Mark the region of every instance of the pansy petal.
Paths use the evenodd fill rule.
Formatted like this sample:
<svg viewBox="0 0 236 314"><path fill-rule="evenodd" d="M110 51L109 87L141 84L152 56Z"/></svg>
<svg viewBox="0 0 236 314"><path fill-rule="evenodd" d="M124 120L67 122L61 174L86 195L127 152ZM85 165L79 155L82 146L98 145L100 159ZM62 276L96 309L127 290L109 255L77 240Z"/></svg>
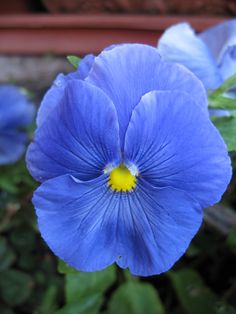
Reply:
<svg viewBox="0 0 236 314"><path fill-rule="evenodd" d="M155 48L149 46L137 44L126 44L119 45L110 50L103 51L95 60L92 68L86 80L102 89L111 99L116 107L120 128L120 133L121 145L123 148L124 137L133 109L139 102L142 96L147 92L154 90L178 90L188 92L205 111L207 114L207 105L205 92L201 82L189 71L182 66L165 62L160 58L159 54Z"/></svg>
<svg viewBox="0 0 236 314"><path fill-rule="evenodd" d="M89 73L94 62L95 56L92 54L88 54L80 61L78 69L74 74L76 79L80 79L84 80L87 76Z"/></svg>
<svg viewBox="0 0 236 314"><path fill-rule="evenodd" d="M125 143L125 163L132 169L137 167L140 175L153 185L160 187L169 186L182 189L186 191L200 203L204 207L210 206L219 201L229 182L231 177L231 170L230 161L225 144L219 133L210 121L201 111L195 103L187 94L178 92L159 92L153 91L143 96L141 101L134 111L127 131Z"/></svg>
<svg viewBox="0 0 236 314"><path fill-rule="evenodd" d="M107 185L107 175L104 175L94 180L86 182L82 182L68 175L64 175L47 181L42 184L34 194L33 202L35 206L38 219L39 228L43 237L54 253L70 265L82 271L95 271L100 270L113 263L116 259L116 248L117 242L116 233L118 221L117 217L119 203L114 202L113 195Z"/></svg>
<svg viewBox="0 0 236 314"><path fill-rule="evenodd" d="M111 164L117 165L120 159L120 149L118 123L116 113L114 106L108 97L99 88L77 79L67 83L64 96L59 107L55 108L43 125L36 132L35 139L28 149L27 158L28 167L33 177L39 181L43 181L53 177L68 173L75 174L81 179L86 180L91 179L103 173L105 167Z"/></svg>
<svg viewBox="0 0 236 314"><path fill-rule="evenodd" d="M46 93L42 101L38 111L36 119L37 125L37 126L41 126L44 121L46 121L51 111L60 103L61 99L62 99L66 84L68 80L68 77L63 74L59 74L54 81L52 86L51 87Z"/></svg>
<svg viewBox="0 0 236 314"><path fill-rule="evenodd" d="M229 47L228 48L225 52L219 65L222 77L224 78L224 80L228 79L229 77L235 74L236 74L236 45Z"/></svg>
<svg viewBox="0 0 236 314"><path fill-rule="evenodd" d="M170 188L157 189L141 181L134 193L115 193L107 185L107 175L102 176L92 181L82 182L68 175L45 181L36 192L33 201L37 212L39 228L43 237L55 254L72 266L81 271L95 271L103 269L116 261L123 269L128 267L133 274L144 276L156 274L168 270L185 251L189 243L201 224L202 216L199 204L182 191Z"/></svg>
<svg viewBox="0 0 236 314"><path fill-rule="evenodd" d="M186 192L172 188L155 188L140 179L137 188L127 196L121 197L119 217L119 232L121 252L120 257L117 262L120 267L130 269L131 273L135 275L148 276L161 273L170 269L173 265L184 253L193 237L200 227L202 219L202 212L198 203L189 196Z"/></svg>
<svg viewBox="0 0 236 314"><path fill-rule="evenodd" d="M213 89L218 87L222 83L222 79L216 64L207 46L195 33L191 27L186 23L182 23L169 27L164 33L161 37L158 43L158 50L163 57L165 59L172 62L176 62L181 64L185 66L195 74L203 83L206 89Z"/></svg>
<svg viewBox="0 0 236 314"><path fill-rule="evenodd" d="M68 81L73 80L79 79L83 79L87 76L94 61L95 57L91 54L90 54L86 56L81 60L78 68L77 71L71 73L67 75L61 74L58 75L53 84L51 88L48 90L43 99L39 109L38 112L36 121L38 126L40 126L47 118L52 110L58 105L59 105L63 96L64 92L66 86Z"/></svg>
<svg viewBox="0 0 236 314"><path fill-rule="evenodd" d="M18 88L14 86L10 85L1 85L0 88L0 129L17 128L26 126L32 122L35 113L35 109L33 105L28 100L25 94Z"/></svg>
<svg viewBox="0 0 236 314"><path fill-rule="evenodd" d="M228 110L216 109L209 109L209 115L212 117L228 117L230 116L230 112Z"/></svg>
<svg viewBox="0 0 236 314"><path fill-rule="evenodd" d="M12 163L16 162L21 156L24 153L25 149L26 139L26 135L16 130L1 130L0 135L0 165Z"/></svg>
<svg viewBox="0 0 236 314"><path fill-rule="evenodd" d="M209 48L217 63L221 63L220 62L225 52L228 48L229 47L236 45L236 19L228 21L227 21L212 27L199 34L199 36L205 43Z"/></svg>

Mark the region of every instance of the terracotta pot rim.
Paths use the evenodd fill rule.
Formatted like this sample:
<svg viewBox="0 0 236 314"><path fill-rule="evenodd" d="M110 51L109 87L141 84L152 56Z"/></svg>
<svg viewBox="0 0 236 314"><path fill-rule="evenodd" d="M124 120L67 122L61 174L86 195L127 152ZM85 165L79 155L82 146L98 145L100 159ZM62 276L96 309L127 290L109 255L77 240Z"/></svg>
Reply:
<svg viewBox="0 0 236 314"><path fill-rule="evenodd" d="M127 42L132 43L141 43L156 46L158 39L163 31L169 26L176 23L185 21L190 23L197 31L199 31L225 20L225 17L198 17L178 16L122 15L93 14L87 15L33 15L6 15L0 17L0 54L40 55L50 53L66 55L70 54L83 55L89 53L98 53L108 45Z"/></svg>
<svg viewBox="0 0 236 314"><path fill-rule="evenodd" d="M96 27L103 28L136 29L158 30L162 30L170 25L183 21L189 22L197 31L201 31L207 27L223 21L229 18L224 16L213 16L209 17L180 15L169 15L165 16L161 15L139 14L52 14L54 15L46 14L9 14L9 15L0 15L0 28L10 28L8 29L19 27L34 28L32 29L49 27L54 28L80 28L82 27L92 29Z"/></svg>

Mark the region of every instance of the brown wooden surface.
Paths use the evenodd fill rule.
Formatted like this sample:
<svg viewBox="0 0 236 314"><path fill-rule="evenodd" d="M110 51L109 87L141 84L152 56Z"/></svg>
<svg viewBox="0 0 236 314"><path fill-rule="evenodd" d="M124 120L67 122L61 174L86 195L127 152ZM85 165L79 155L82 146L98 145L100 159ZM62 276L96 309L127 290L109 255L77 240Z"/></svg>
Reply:
<svg viewBox="0 0 236 314"><path fill-rule="evenodd" d="M166 28L171 25L179 22L186 21L190 23L197 31L201 31L206 28L224 20L224 17L214 17L208 18L204 17L168 16L132 15L17 15L2 15L0 18L0 53L5 54L20 54L24 55L29 54L42 54L46 53L67 54L75 54L82 55L88 53L97 53L105 47L111 44L125 42L138 42L152 45L156 45L157 39Z"/></svg>

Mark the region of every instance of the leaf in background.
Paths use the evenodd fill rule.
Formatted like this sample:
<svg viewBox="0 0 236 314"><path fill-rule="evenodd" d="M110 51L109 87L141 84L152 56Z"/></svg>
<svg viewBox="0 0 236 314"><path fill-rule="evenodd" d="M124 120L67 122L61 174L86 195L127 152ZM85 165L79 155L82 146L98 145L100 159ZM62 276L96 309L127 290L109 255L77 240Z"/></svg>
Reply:
<svg viewBox="0 0 236 314"><path fill-rule="evenodd" d="M219 118L213 119L213 122L216 127L219 131L224 139L227 145L229 151L235 151L236 149L236 117L223 117Z"/></svg>
<svg viewBox="0 0 236 314"><path fill-rule="evenodd" d="M215 97L209 96L208 99L209 108L212 109L222 109L235 110L236 108L236 99L227 97L225 96L219 96Z"/></svg>
<svg viewBox="0 0 236 314"><path fill-rule="evenodd" d="M236 227L234 227L231 231L227 237L226 241L229 246L234 249L236 249Z"/></svg>
<svg viewBox="0 0 236 314"><path fill-rule="evenodd" d="M30 296L33 284L33 282L30 276L22 272L15 270L5 270L7 271L0 272L0 293L1 297L7 304L12 306L19 305L25 302Z"/></svg>
<svg viewBox="0 0 236 314"><path fill-rule="evenodd" d="M30 175L26 167L24 160L20 160L20 161L16 163L11 165L1 166L0 181L0 187L3 191L7 191L8 193L17 194L21 192L27 192L31 191L36 188L37 185Z"/></svg>
<svg viewBox="0 0 236 314"><path fill-rule="evenodd" d="M41 301L40 313L45 314L43 313L51 314L55 313L55 311L57 308L58 288L56 285L55 285L50 285L45 292L42 302Z"/></svg>
<svg viewBox="0 0 236 314"><path fill-rule="evenodd" d="M217 297L204 283L202 279L196 271L188 269L184 269L182 270L173 272L169 272L169 276L172 282L179 300L186 312L190 314L236 314L236 310L230 306L218 301Z"/></svg>
<svg viewBox="0 0 236 314"><path fill-rule="evenodd" d="M0 271L4 270L11 266L15 259L15 255L14 252L7 242L5 238L1 237L0 238Z"/></svg>
<svg viewBox="0 0 236 314"><path fill-rule="evenodd" d="M136 282L134 281L130 281L120 286L117 290L113 295L109 303L108 308L108 314L128 314L126 313L133 314L164 314L165 312L164 308L158 295L154 287L147 283Z"/></svg>
<svg viewBox="0 0 236 314"><path fill-rule="evenodd" d="M67 56L67 59L74 68L77 69L81 60L82 59L76 56L70 55L71 56Z"/></svg>
<svg viewBox="0 0 236 314"><path fill-rule="evenodd" d="M58 260L58 267L57 269L60 274L66 274L77 273L79 272L75 269L71 267L63 261L62 260Z"/></svg>
<svg viewBox="0 0 236 314"><path fill-rule="evenodd" d="M80 301L73 303L68 304L61 309L56 312L55 314L98 314L99 312L99 308L101 307L103 300L103 298L101 294L99 293L97 294L95 294L89 297L84 298Z"/></svg>
<svg viewBox="0 0 236 314"><path fill-rule="evenodd" d="M216 97L224 94L228 91L233 87L236 86L236 74L234 74L227 79L225 81L222 85L210 93L210 96Z"/></svg>
<svg viewBox="0 0 236 314"><path fill-rule="evenodd" d="M22 223L21 225L14 228L11 233L10 237L10 241L14 247L18 252L20 252L24 251L26 253L33 250L35 248L36 242L36 236L34 231L28 224L24 224Z"/></svg>
<svg viewBox="0 0 236 314"><path fill-rule="evenodd" d="M184 269L177 272L170 272L169 274L178 297L183 307L188 313L195 314L205 314L213 313L212 310L214 308L216 300L214 294L206 287L205 287L203 282L199 275L193 270Z"/></svg>
<svg viewBox="0 0 236 314"><path fill-rule="evenodd" d="M220 302L216 303L215 311L214 314L236 314L236 309L232 307L229 305L224 304Z"/></svg>
<svg viewBox="0 0 236 314"><path fill-rule="evenodd" d="M15 312L10 308L2 304L0 304L0 313L3 314L15 314Z"/></svg>
<svg viewBox="0 0 236 314"><path fill-rule="evenodd" d="M189 247L186 252L186 256L189 257L194 257L199 256L200 252L201 254L201 249L192 243Z"/></svg>
<svg viewBox="0 0 236 314"><path fill-rule="evenodd" d="M115 273L115 267L111 266L102 271L97 272L87 273L79 272L66 275L66 302L69 303L81 301L86 297L90 297L98 293L102 294L108 287L112 285L116 278Z"/></svg>

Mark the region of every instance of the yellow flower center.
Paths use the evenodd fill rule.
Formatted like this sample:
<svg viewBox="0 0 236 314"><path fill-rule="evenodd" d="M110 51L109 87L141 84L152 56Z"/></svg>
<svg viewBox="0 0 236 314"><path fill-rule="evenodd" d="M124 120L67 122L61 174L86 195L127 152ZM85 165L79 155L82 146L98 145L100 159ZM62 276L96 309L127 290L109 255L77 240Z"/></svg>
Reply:
<svg viewBox="0 0 236 314"><path fill-rule="evenodd" d="M130 191L134 189L136 185L136 177L133 175L132 175L130 171L125 165L122 164L117 167L113 169L110 173L109 181L108 183L112 190L119 192L126 192Z"/></svg>

